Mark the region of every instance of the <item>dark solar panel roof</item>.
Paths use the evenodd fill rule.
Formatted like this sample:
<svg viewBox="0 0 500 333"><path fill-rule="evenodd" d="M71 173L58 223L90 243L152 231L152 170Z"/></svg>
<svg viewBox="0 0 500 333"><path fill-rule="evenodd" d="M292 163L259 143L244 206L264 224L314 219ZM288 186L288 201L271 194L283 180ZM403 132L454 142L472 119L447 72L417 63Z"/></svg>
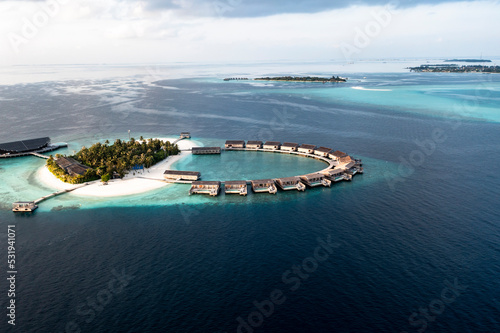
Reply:
<svg viewBox="0 0 500 333"><path fill-rule="evenodd" d="M47 146L50 142L50 137L43 137L45 138L40 138L20 141L4 143L0 144L0 153L17 153L33 151L38 150Z"/></svg>

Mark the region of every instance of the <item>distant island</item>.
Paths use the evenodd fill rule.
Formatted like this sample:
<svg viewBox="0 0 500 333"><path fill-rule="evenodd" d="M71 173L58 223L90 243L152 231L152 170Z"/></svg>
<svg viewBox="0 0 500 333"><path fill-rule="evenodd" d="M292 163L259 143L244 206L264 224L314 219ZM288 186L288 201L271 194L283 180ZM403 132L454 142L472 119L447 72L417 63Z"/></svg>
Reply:
<svg viewBox="0 0 500 333"><path fill-rule="evenodd" d="M177 155L179 152L177 145L173 145L168 141L164 141L157 139L151 139L145 140L141 137L139 142L132 138L128 141L124 141L117 139L114 143L110 145L108 140L103 144L97 143L88 148L84 147L73 156L68 157L57 154L55 158L51 156L47 161L47 168L51 173L64 182L74 184L79 184L100 179L105 182L114 177L123 178L126 173L135 168L148 168L172 155Z"/></svg>
<svg viewBox="0 0 500 333"><path fill-rule="evenodd" d="M491 66L473 65L469 65L461 66L454 64L430 64L428 65L421 65L417 67L409 67L406 69L410 69L410 72L435 72L458 73L467 73L471 72L484 73L500 73L500 66Z"/></svg>
<svg viewBox="0 0 500 333"><path fill-rule="evenodd" d="M283 76L279 77L268 77L256 78L253 80L268 81L273 81L296 82L319 82L323 83L330 82L346 82L348 78L342 78L338 76L337 77L333 76L331 78L319 77L313 77L307 76L303 77L293 76Z"/></svg>
<svg viewBox="0 0 500 333"><path fill-rule="evenodd" d="M444 62L462 62L477 63L488 62L492 62L491 60L483 59L447 59L449 60L444 60Z"/></svg>

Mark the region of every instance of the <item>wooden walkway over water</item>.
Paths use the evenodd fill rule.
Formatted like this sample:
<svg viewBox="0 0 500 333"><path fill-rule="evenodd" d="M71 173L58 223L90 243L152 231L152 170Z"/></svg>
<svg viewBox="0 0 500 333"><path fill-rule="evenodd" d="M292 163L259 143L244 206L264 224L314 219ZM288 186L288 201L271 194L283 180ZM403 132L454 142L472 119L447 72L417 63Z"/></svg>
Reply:
<svg viewBox="0 0 500 333"><path fill-rule="evenodd" d="M69 189L63 190L56 192L50 194L42 197L34 201L35 204L37 204L41 202L56 196L66 193L71 192L77 189L85 186L89 184L87 183L86 183L79 186Z"/></svg>

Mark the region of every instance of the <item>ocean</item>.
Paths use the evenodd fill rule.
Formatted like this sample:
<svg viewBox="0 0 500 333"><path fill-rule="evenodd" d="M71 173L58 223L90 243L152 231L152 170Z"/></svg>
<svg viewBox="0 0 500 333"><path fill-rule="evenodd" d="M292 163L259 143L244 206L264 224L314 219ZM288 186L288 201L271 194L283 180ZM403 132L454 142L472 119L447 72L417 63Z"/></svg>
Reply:
<svg viewBox="0 0 500 333"><path fill-rule="evenodd" d="M69 154L95 142L133 137L173 137L189 130L193 141L205 146L222 146L226 139L288 141L336 148L363 160L364 174L330 187L247 196L188 196L188 185L173 185L142 194L111 198L91 198L68 193L42 203L34 214L14 214L9 210L13 201L31 200L54 191L39 181L36 174L45 161L35 157L0 159L0 257L4 267L0 285L3 312L2 332L202 332L220 333L285 332L495 332L500 330L500 176L500 76L490 74L410 73L404 67L425 63L424 59L411 62L377 61L346 65L340 63L203 65L183 63L155 66L63 66L3 68L0 89L0 142L48 136L55 142L68 142L68 147L57 152ZM326 164L312 159L262 153L227 152L219 156L190 156L174 164L174 168L201 171L207 180L232 180L288 176L321 170ZM223 82L222 78L285 75L338 75L349 78L346 83L330 84L248 81ZM16 326L9 325L7 257L8 225L14 225L16 240Z"/></svg>

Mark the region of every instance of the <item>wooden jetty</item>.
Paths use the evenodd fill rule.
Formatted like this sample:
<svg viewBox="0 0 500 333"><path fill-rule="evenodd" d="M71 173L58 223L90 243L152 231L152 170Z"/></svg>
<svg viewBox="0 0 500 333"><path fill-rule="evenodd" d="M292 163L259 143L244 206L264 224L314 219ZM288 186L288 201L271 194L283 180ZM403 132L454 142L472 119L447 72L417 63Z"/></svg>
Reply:
<svg viewBox="0 0 500 333"><path fill-rule="evenodd" d="M71 192L77 189L85 186L89 184L87 183L86 183L79 186L69 189L58 191L42 197L36 200L32 201L20 201L13 203L13 207L12 211L15 212L31 212L37 209L38 208L38 204L53 197L58 196L62 194Z"/></svg>
<svg viewBox="0 0 500 333"><path fill-rule="evenodd" d="M221 154L221 148L219 147L192 147L191 151L193 155L204 155Z"/></svg>

